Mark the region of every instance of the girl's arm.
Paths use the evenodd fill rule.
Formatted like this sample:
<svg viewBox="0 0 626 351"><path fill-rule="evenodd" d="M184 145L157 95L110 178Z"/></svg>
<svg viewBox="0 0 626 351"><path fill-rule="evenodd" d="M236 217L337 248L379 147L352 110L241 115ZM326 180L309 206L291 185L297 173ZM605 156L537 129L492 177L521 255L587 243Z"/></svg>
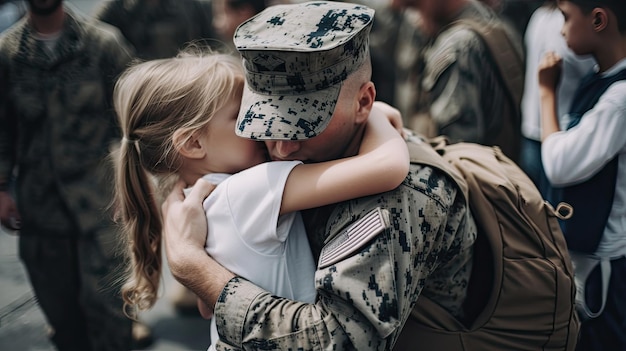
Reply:
<svg viewBox="0 0 626 351"><path fill-rule="evenodd" d="M398 111L386 105L374 105L370 114L358 155L342 159L312 164L297 165L290 173L284 189L281 206L281 214L301 210L307 209L392 190L401 184L407 175L410 161L407 147L403 138L390 121L397 125L400 120Z"/></svg>

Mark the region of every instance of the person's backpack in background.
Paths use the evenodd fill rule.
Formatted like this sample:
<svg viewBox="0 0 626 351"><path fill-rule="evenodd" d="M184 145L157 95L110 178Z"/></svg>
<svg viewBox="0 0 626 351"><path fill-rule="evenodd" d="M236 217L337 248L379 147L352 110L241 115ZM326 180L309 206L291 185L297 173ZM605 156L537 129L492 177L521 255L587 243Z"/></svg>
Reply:
<svg viewBox="0 0 626 351"><path fill-rule="evenodd" d="M471 30L478 34L485 44L496 67L503 84L506 88L507 104L502 120L502 126L494 137L493 145L505 145L510 148L502 151L517 163L520 156L520 148L522 135L521 130L521 102L524 90L525 72L525 62L523 48L517 41L511 38L514 34L513 29L507 30L505 23L500 21L480 22L465 17L450 24L451 27L466 28Z"/></svg>
<svg viewBox="0 0 626 351"><path fill-rule="evenodd" d="M444 138L436 138L428 142L408 142L412 163L424 164L444 171L457 183L464 193L478 228L477 240L474 249L474 262L465 305L465 319L460 321L426 296L420 296L395 346L395 350L408 350L412 349L440 351L473 350L479 351L498 350L574 350L578 336L579 322L575 309L575 292L574 275L569 253L554 210L543 198L527 175L498 148L466 143L448 145Z"/></svg>

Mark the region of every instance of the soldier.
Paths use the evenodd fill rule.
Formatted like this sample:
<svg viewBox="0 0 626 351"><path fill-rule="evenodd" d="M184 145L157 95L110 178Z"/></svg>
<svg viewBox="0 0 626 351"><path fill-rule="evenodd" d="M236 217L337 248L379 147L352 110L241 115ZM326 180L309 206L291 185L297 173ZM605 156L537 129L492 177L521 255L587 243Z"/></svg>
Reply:
<svg viewBox="0 0 626 351"><path fill-rule="evenodd" d="M51 341L60 350L128 350L132 347L131 322L124 313L117 280L118 267L124 263L117 253L118 231L106 209L110 205L112 189L111 167L107 161L109 145L120 136L111 101L115 78L132 59L132 50L117 30L109 25L85 19L64 7L62 0L29 0L28 15L0 36L0 129L0 220L4 226L15 225L21 219L19 254L27 270L34 292L51 328ZM17 170L14 199L7 186L13 170Z"/></svg>
<svg viewBox="0 0 626 351"><path fill-rule="evenodd" d="M193 41L204 40L213 45L218 43L213 41L216 37L212 25L213 21L212 4L210 0L106 0L94 13L94 17L118 28L127 39L134 47L138 58L145 60L173 57L188 43Z"/></svg>
<svg viewBox="0 0 626 351"><path fill-rule="evenodd" d="M508 78L500 74L497 64L498 53L492 52L481 35L466 26L456 24L458 20L470 21L479 25L496 24L502 27L510 47L503 46L496 49L508 50L511 64L518 63L519 83L523 82L523 53L519 36L511 27L503 22L493 10L481 2L466 0L398 0L403 6L419 11L419 29L414 30L414 38L399 39L400 50L418 53L408 56L399 51L400 68L407 67L410 74L400 74L399 82L413 83L412 90L397 91L400 110L412 114L404 116L408 126L432 136L446 135L454 142L463 141L491 145L499 145L512 160L518 160L521 140L519 98L522 93L522 84L516 85L514 89L509 90L506 82Z"/></svg>
<svg viewBox="0 0 626 351"><path fill-rule="evenodd" d="M313 305L279 298L226 270L207 255L203 248L207 230L206 217L201 205L208 186L198 182L183 203L181 187L173 191L164 205L164 221L166 249L172 273L213 308L220 337L215 349L391 350L418 297L424 293L460 319L471 268L476 228L463 196L456 184L438 169L411 163L409 175L401 186L391 191L305 212L304 218L311 247L318 264L316 275L317 300ZM318 162L355 155L359 150L364 128L376 93L371 77L368 36L374 12L365 6L338 2L311 2L302 4L273 6L240 25L233 41L244 58L247 82L236 126L238 135L255 139L264 139L273 160L300 160ZM376 209L382 210L374 218L365 215Z"/></svg>

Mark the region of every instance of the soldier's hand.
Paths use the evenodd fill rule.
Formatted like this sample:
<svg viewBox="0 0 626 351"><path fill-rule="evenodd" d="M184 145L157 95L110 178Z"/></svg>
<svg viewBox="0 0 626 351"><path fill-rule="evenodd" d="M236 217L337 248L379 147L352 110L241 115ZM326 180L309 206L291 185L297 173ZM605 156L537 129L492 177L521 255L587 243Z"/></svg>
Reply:
<svg viewBox="0 0 626 351"><path fill-rule="evenodd" d="M21 229L21 218L17 209L16 203L11 195L8 191L0 191L0 225L8 230L5 232L12 233Z"/></svg>
<svg viewBox="0 0 626 351"><path fill-rule="evenodd" d="M175 259L185 252L179 252L179 250L197 249L203 250L208 230L205 212L202 205L204 200L212 191L216 186L202 179L199 179L193 187L190 193L185 197L183 190L185 184L181 180L177 183L162 205L163 227L163 232L166 243L166 253L173 255Z"/></svg>
<svg viewBox="0 0 626 351"><path fill-rule="evenodd" d="M175 279L195 293L209 307L214 305L223 288L234 275L211 258L204 249L207 233L207 224L206 215L202 205L204 200L213 190L216 186L200 178L193 187L190 193L185 197L183 190L185 184L181 180L177 183L162 205L163 227L164 246L170 270Z"/></svg>

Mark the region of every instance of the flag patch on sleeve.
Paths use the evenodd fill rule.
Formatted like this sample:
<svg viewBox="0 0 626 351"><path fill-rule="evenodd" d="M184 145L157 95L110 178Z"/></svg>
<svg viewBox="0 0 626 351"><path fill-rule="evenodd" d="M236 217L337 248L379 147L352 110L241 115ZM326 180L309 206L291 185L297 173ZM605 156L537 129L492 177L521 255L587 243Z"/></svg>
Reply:
<svg viewBox="0 0 626 351"><path fill-rule="evenodd" d="M340 261L350 256L373 238L384 230L389 227L389 215L388 211L377 207L368 213L363 217L346 228L328 242L322 249L319 260L318 269L324 268Z"/></svg>

